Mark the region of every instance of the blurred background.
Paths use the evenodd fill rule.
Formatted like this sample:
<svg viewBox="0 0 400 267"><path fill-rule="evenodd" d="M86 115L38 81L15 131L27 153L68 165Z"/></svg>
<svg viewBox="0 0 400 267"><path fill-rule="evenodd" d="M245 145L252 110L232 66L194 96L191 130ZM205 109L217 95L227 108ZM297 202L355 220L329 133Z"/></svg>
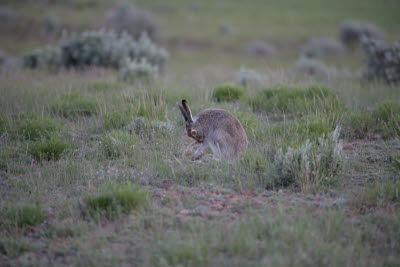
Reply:
<svg viewBox="0 0 400 267"><path fill-rule="evenodd" d="M200 1L173 0L169 1L154 0L150 1L66 0L1 0L0 5L0 51L3 64L21 58L35 48L48 45L57 46L65 33L81 33L88 30L97 30L102 28L113 29L119 32L128 31L136 40L144 30L153 41L167 50L169 54L167 73L184 74L192 74L192 78L201 73L211 79L224 80L232 77L218 77L237 72L240 67L254 68L264 73L271 69L294 70L323 76L333 70L335 74L350 75L357 75L365 64L365 55L359 44L360 36L365 35L383 40L390 44L399 38L400 28L400 2L395 0L376 1L372 0L339 0L335 1L323 0L309 0L305 1L289 0L274 1L254 0L244 2L236 0ZM313 60L308 62L305 58Z"/></svg>

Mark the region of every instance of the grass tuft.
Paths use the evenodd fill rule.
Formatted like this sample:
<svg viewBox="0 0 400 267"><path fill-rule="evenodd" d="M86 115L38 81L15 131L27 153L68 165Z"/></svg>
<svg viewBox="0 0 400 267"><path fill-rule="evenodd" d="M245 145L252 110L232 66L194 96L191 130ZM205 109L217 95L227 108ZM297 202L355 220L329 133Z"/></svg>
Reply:
<svg viewBox="0 0 400 267"><path fill-rule="evenodd" d="M84 200L87 207L88 214L94 219L98 219L105 217L109 219L113 219L117 218L120 214L127 214L134 210L144 206L147 202L148 192L128 182L118 184L110 183L106 184L105 188L99 193L95 195L86 196Z"/></svg>
<svg viewBox="0 0 400 267"><path fill-rule="evenodd" d="M17 132L23 139L32 141L37 140L43 138L48 138L55 132L60 130L60 123L48 117L35 114L29 114L18 122L18 128Z"/></svg>
<svg viewBox="0 0 400 267"><path fill-rule="evenodd" d="M0 113L0 135L7 131L9 129L10 125L10 121L9 117L5 114L1 112Z"/></svg>
<svg viewBox="0 0 400 267"><path fill-rule="evenodd" d="M215 87L213 94L213 98L218 102L229 101L234 101L239 100L239 99L244 93L243 89L239 87L231 85L222 85L216 88Z"/></svg>
<svg viewBox="0 0 400 267"><path fill-rule="evenodd" d="M128 125L131 120L132 122L132 115L130 110L124 109L117 109L112 111L105 114L104 113L103 120L103 124L104 128L108 130L111 129L120 129Z"/></svg>
<svg viewBox="0 0 400 267"><path fill-rule="evenodd" d="M18 227L35 226L43 222L47 218L47 214L44 211L41 205L37 203L36 204L24 203L22 204L12 205L4 208L2 212L2 216L0 216L3 225L11 227L16 226Z"/></svg>
<svg viewBox="0 0 400 267"><path fill-rule="evenodd" d="M44 139L38 140L32 143L29 148L29 152L35 160L39 161L46 160L48 161L53 160L59 160L63 152L67 147L68 146L67 144L60 141L60 140L56 138L52 138L50 139Z"/></svg>
<svg viewBox="0 0 400 267"><path fill-rule="evenodd" d="M137 142L136 136L125 131L121 130L114 130L102 136L101 144L103 152L106 157L110 159L115 159L122 156L126 156L132 154L133 151Z"/></svg>

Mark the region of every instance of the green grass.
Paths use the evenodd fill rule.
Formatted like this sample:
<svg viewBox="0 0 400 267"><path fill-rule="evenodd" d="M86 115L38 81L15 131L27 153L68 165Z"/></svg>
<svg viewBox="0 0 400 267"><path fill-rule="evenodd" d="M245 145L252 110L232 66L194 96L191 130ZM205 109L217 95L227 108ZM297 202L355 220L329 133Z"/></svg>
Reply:
<svg viewBox="0 0 400 267"><path fill-rule="evenodd" d="M5 207L2 210L1 221L1 225L8 227L18 227L35 226L43 222L47 218L47 214L44 211L41 205L37 203L35 204L25 203L20 204L16 204Z"/></svg>
<svg viewBox="0 0 400 267"><path fill-rule="evenodd" d="M319 87L297 88L293 88L282 86L273 88L262 90L249 101L255 111L261 111L273 113L296 114L309 114L320 113L324 114L329 113L339 113L343 111L344 107L343 103L335 96L335 94L325 88Z"/></svg>
<svg viewBox="0 0 400 267"><path fill-rule="evenodd" d="M36 141L30 144L29 145L29 152L35 160L40 161L45 160L49 161L51 160L55 160L55 161L60 159L62 154L68 146L68 144L63 142L56 138L52 138L50 139L44 139Z"/></svg>
<svg viewBox="0 0 400 267"><path fill-rule="evenodd" d="M116 265L171 266L399 266L400 222L398 168L398 115L399 86L362 80L357 74L366 68L361 49L357 47L333 58L324 58L324 64L338 70L338 74L324 78L293 75L291 70L297 59L300 47L312 37L338 38L338 26L343 19L365 19L377 24L385 33L385 40L391 42L398 38L399 4L393 0L381 5L374 0L334 1L244 1L146 1L138 0L134 4L147 9L160 23L161 39L158 44L168 50L170 57L162 73L151 83L126 84L118 81L118 74L114 70L93 68L48 70L40 69L0 68L0 265L13 266L48 265L91 266ZM21 25L0 28L2 49L16 57L34 48L57 44L62 29L79 32L102 27L106 13L115 3L103 0L89 1L69 4L54 1L37 5L30 1L7 1L6 5L12 7L19 15ZM193 161L183 152L193 140L187 137L183 118L176 104L186 98L194 115L206 108L225 108L240 120L249 138L249 148L242 157L229 161L213 159L209 149L201 160ZM241 67L255 70L266 78L258 84L247 86L242 95L222 91L220 101L213 95L221 84L238 84L238 74ZM269 41L278 53L273 57L253 56L243 53L243 47L252 40ZM42 32L43 19L50 15L60 22L60 32L48 35ZM327 141L326 136L341 125L340 140ZM221 25L232 25L232 34L221 33ZM347 69L355 75L351 77L338 76ZM337 158L341 141L343 145L342 157Z"/></svg>
<svg viewBox="0 0 400 267"><path fill-rule="evenodd" d="M217 102L230 101L235 101L237 100L242 96L244 92L242 88L230 85L222 85L214 89L213 96Z"/></svg>
<svg viewBox="0 0 400 267"><path fill-rule="evenodd" d="M95 98L84 94L79 92L76 92L63 95L53 103L51 104L50 108L53 113L59 114L65 117L78 116L82 115L83 116L89 116L97 113L97 102Z"/></svg>
<svg viewBox="0 0 400 267"><path fill-rule="evenodd" d="M86 196L84 200L87 207L87 211L90 216L96 219L100 218L104 216L109 219L114 219L122 214L127 214L134 210L144 206L146 203L148 194L146 190L143 190L136 186L128 182L117 184L110 183L106 185L102 192L95 195L90 195Z"/></svg>
<svg viewBox="0 0 400 267"><path fill-rule="evenodd" d="M24 116L21 120L17 121L17 134L24 139L34 141L43 138L49 138L54 133L61 130L61 127L59 122L53 119L46 115L33 114L29 114Z"/></svg>

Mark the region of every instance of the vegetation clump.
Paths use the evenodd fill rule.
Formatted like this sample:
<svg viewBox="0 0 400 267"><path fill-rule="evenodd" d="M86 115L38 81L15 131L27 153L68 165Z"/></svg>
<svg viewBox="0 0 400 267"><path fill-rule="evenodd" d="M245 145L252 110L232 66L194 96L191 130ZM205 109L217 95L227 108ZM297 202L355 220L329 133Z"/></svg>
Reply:
<svg viewBox="0 0 400 267"><path fill-rule="evenodd" d="M88 96L78 92L73 92L75 93L71 93L63 95L53 103L50 107L53 112L61 115L65 117L69 117L82 115L89 116L97 113L97 107L98 105L96 99L90 96Z"/></svg>
<svg viewBox="0 0 400 267"><path fill-rule="evenodd" d="M119 3L108 12L107 17L107 26L119 32L127 31L130 34L136 39L139 38L142 33L145 32L153 39L156 39L159 29L158 23L156 21L149 12L138 8L132 4L124 2L126 3Z"/></svg>
<svg viewBox="0 0 400 267"><path fill-rule="evenodd" d="M213 95L214 99L218 102L228 101L234 101L239 100L239 99L244 93L242 88L231 85L223 85L214 89Z"/></svg>
<svg viewBox="0 0 400 267"><path fill-rule="evenodd" d="M255 111L291 113L297 114L312 111L338 111L343 110L344 106L333 93L325 88L319 87L298 88L284 87L276 87L269 89L265 89L261 91L250 100L251 104Z"/></svg>
<svg viewBox="0 0 400 267"><path fill-rule="evenodd" d="M61 156L61 155L67 147L68 145L65 143L56 138L51 138L49 139L42 139L31 143L28 151L36 161L48 160L46 161L54 160L59 160Z"/></svg>
<svg viewBox="0 0 400 267"><path fill-rule="evenodd" d="M0 113L0 135L1 135L9 129L10 125L10 121L9 117L5 114L1 112Z"/></svg>
<svg viewBox="0 0 400 267"><path fill-rule="evenodd" d="M131 120L132 122L132 113L130 109L116 109L111 111L104 114L103 117L103 124L104 128L108 130L111 129L120 129L128 125Z"/></svg>
<svg viewBox="0 0 400 267"><path fill-rule="evenodd" d="M84 201L87 207L87 211L90 216L95 219L100 219L104 217L108 219L114 219L118 217L123 214L127 214L134 210L144 206L147 202L148 192L144 190L129 182L119 183L121 184L110 183L106 184L102 190L97 194L93 195L89 195L84 198Z"/></svg>
<svg viewBox="0 0 400 267"><path fill-rule="evenodd" d="M400 83L400 40L391 46L386 45L383 41L366 38L362 38L362 45L366 54L367 58L367 70L365 74L365 77L370 80L375 79L381 79L390 84Z"/></svg>
<svg viewBox="0 0 400 267"><path fill-rule="evenodd" d="M280 148L274 158L273 167L275 174L273 180L273 184L276 186L288 186L293 184L296 186L300 187L303 192L311 192L333 183L335 176L340 170L343 163L342 145L339 139L340 128L336 128L333 132L329 133L327 137L324 135L318 139L318 145L313 145L308 139L304 144L297 148L288 147L286 154Z"/></svg>
<svg viewBox="0 0 400 267"><path fill-rule="evenodd" d="M18 126L17 132L23 139L32 141L44 138L51 138L52 134L60 130L60 124L56 121L46 116L35 114L28 114L26 117L17 122Z"/></svg>
<svg viewBox="0 0 400 267"><path fill-rule="evenodd" d="M94 66L119 69L127 59L134 60L140 60L144 58L154 66L162 67L168 56L167 52L162 48L157 47L144 32L138 40L134 40L132 36L125 32L118 34L112 31L99 30L97 31L86 31L80 34L73 34L64 37L59 47L52 48L48 47L36 49L29 53L24 58L25 66L31 68L36 68L41 66L58 67L62 66L67 67L87 67Z"/></svg>
<svg viewBox="0 0 400 267"><path fill-rule="evenodd" d="M155 65L150 64L146 59L147 58L140 58L142 59L131 61L133 60L127 60L123 66L120 70L120 76L122 80L128 83L143 82L149 82L153 80L157 77L158 73L158 67Z"/></svg>
<svg viewBox="0 0 400 267"><path fill-rule="evenodd" d="M102 137L101 144L104 154L107 158L114 159L119 158L117 157L129 155L134 151L135 146L137 142L135 135L133 135L128 132L121 130L114 130L106 134Z"/></svg>
<svg viewBox="0 0 400 267"><path fill-rule="evenodd" d="M339 31L341 41L347 46L351 47L361 42L362 37L375 38L380 39L384 36L382 32L377 26L370 22L362 21L345 21L341 23Z"/></svg>
<svg viewBox="0 0 400 267"><path fill-rule="evenodd" d="M43 222L47 218L47 214L44 211L41 205L37 203L35 204L25 203L21 203L23 204L18 204L5 207L2 211L0 217L1 220L0 225L11 227L16 226L18 227L35 226Z"/></svg>

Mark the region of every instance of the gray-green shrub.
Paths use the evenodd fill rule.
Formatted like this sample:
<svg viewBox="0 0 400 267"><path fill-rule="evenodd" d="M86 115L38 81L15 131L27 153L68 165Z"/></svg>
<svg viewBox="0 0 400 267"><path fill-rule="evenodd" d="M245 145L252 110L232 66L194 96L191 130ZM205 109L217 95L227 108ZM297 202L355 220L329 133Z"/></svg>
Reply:
<svg viewBox="0 0 400 267"><path fill-rule="evenodd" d="M366 78L370 80L375 79L381 79L390 84L394 84L400 82L400 41L396 42L391 46L386 45L383 41L379 40L372 39L366 38L362 38L362 46L366 55L367 59L367 69L365 75Z"/></svg>
<svg viewBox="0 0 400 267"><path fill-rule="evenodd" d="M63 65L62 56L62 54L60 49L61 48L57 47L46 46L42 48L37 48L27 53L23 56L23 63L24 67L30 68L35 69L33 68L46 67L55 68L59 67Z"/></svg>
<svg viewBox="0 0 400 267"><path fill-rule="evenodd" d="M128 83L143 82L149 82L153 80L157 77L158 73L158 67L149 63L146 58L142 58L137 60L128 60L124 63L120 69L120 76L123 81Z"/></svg>
<svg viewBox="0 0 400 267"><path fill-rule="evenodd" d="M341 23L339 31L341 41L347 46L353 46L359 43L363 36L370 38L375 38L382 39L383 35L382 31L375 25L370 22L362 21L345 21Z"/></svg>
<svg viewBox="0 0 400 267"><path fill-rule="evenodd" d="M119 3L108 12L107 17L107 26L119 32L127 31L130 34L136 39L139 38L142 33L145 32L154 40L157 36L159 30L158 28L158 24L149 12L138 8L130 3L127 2L123 3Z"/></svg>
<svg viewBox="0 0 400 267"><path fill-rule="evenodd" d="M342 166L344 157L343 158L341 141L339 141L339 135L340 129L336 128L333 132L329 133L326 137L324 135L318 139L318 145L313 145L308 139L304 144L297 148L293 148L289 147L285 153L281 149L276 153L273 164L273 170L274 174L273 181L273 186L288 186L293 184L299 187L304 192L311 192L322 188L333 183L335 176L340 170Z"/></svg>
<svg viewBox="0 0 400 267"><path fill-rule="evenodd" d="M111 159L115 159L122 156L126 156L132 154L137 144L137 139L135 135L125 131L121 130L114 130L108 133L103 136L101 140L101 144L103 152L106 157Z"/></svg>

